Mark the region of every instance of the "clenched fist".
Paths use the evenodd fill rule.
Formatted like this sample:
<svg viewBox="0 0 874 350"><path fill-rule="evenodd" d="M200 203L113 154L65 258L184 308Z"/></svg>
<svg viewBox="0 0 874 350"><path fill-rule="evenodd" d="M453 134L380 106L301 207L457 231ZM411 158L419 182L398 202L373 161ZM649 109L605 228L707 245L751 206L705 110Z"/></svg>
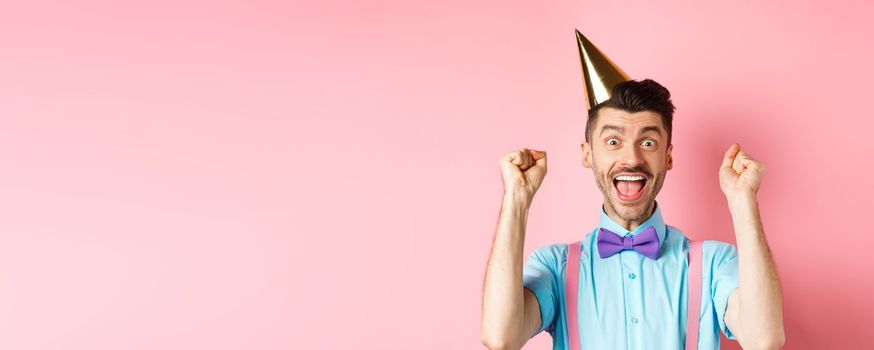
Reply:
<svg viewBox="0 0 874 350"><path fill-rule="evenodd" d="M503 156L499 161L501 169L505 195L526 204L530 204L534 195L542 183L547 171L547 165L546 152L523 148Z"/></svg>
<svg viewBox="0 0 874 350"><path fill-rule="evenodd" d="M730 201L737 196L742 195L755 195L760 185L763 173L766 170L764 164L753 159L748 154L741 150L739 144L732 144L726 152L719 171L720 186L726 198Z"/></svg>

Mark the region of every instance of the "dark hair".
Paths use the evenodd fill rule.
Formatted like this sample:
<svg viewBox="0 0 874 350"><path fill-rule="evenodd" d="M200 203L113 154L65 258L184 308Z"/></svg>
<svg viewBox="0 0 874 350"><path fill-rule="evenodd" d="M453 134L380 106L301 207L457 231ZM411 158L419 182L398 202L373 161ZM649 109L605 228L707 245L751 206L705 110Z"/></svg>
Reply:
<svg viewBox="0 0 874 350"><path fill-rule="evenodd" d="M668 136L668 145L671 145L672 120L675 107L670 99L670 91L652 79L646 79L641 81L629 80L615 85L612 91L611 98L596 105L589 110L585 132L586 142L590 142L592 132L597 120L599 110L604 107L614 108L632 113L644 111L651 111L660 114L661 119Z"/></svg>

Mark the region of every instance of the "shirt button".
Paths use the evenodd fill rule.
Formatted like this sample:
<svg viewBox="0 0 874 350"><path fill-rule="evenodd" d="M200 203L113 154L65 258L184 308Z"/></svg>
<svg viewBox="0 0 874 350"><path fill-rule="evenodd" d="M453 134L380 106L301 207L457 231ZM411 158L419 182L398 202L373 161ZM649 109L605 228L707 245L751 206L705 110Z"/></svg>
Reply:
<svg viewBox="0 0 874 350"><path fill-rule="evenodd" d="M631 320L632 323L637 324L639 320L637 319L639 318L633 317Z"/></svg>
<svg viewBox="0 0 874 350"><path fill-rule="evenodd" d="M635 277L637 276L633 273L629 273L628 276L628 278L633 279L637 278Z"/></svg>

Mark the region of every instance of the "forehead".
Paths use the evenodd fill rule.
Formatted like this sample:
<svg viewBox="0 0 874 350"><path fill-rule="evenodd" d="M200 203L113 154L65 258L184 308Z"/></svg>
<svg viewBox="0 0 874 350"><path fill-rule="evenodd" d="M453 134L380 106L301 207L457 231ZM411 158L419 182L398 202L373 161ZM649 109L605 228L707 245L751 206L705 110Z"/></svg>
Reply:
<svg viewBox="0 0 874 350"><path fill-rule="evenodd" d="M599 110L594 130L598 132L602 129L604 125L610 125L622 127L628 132L634 133L638 130L648 126L657 126L661 129L665 129L662 123L661 117L658 113L651 111L630 112L608 107Z"/></svg>

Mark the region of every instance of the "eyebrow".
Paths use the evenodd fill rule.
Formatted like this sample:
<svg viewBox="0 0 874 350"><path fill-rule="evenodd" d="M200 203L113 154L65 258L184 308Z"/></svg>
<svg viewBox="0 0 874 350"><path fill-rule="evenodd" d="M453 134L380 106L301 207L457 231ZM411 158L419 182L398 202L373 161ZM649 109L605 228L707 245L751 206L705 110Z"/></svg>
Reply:
<svg viewBox="0 0 874 350"><path fill-rule="evenodd" d="M619 132L620 133L624 133L624 127L617 126L613 125L604 125L602 128L600 133L599 136L604 134L607 130L614 130Z"/></svg>
<svg viewBox="0 0 874 350"><path fill-rule="evenodd" d="M599 135L601 135L608 130L612 130L617 131L620 133L625 133L625 128L620 126L612 125L607 124L603 126ZM641 134L651 131L655 132L661 135L661 129L657 126L653 125L649 125L641 128Z"/></svg>

